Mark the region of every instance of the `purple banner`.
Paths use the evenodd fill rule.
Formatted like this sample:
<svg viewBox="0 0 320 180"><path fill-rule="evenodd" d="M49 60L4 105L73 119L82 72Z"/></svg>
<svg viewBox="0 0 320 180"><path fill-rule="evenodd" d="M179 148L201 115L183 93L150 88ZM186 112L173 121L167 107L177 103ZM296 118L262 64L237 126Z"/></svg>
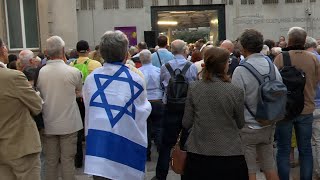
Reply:
<svg viewBox="0 0 320 180"><path fill-rule="evenodd" d="M137 34L136 27L134 26L130 27L115 27L114 30L118 30L123 32L123 33L127 35L129 41L129 45L132 46L138 45L137 44Z"/></svg>

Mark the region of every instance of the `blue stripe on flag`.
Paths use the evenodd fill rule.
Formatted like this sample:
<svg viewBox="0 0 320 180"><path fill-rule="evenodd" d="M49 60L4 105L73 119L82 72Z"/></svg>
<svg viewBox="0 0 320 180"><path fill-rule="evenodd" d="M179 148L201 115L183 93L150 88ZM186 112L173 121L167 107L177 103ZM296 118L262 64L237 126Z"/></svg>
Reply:
<svg viewBox="0 0 320 180"><path fill-rule="evenodd" d="M118 135L110 132L92 129L88 129L88 134L86 140L86 155L94 156L104 158L118 163L123 164L143 172L145 171L146 156L146 152L147 148L142 146L139 144L133 142L128 139Z"/></svg>

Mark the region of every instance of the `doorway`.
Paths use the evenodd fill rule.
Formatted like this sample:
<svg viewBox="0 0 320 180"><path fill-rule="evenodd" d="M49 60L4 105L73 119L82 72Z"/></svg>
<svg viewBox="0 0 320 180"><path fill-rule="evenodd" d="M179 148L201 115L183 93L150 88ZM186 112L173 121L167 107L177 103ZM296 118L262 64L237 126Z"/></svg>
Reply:
<svg viewBox="0 0 320 180"><path fill-rule="evenodd" d="M193 43L199 39L204 39L207 41L211 41L215 43L225 39L226 38L225 21L225 5L191 5L189 6L151 6L151 18L152 30L158 33L156 35L162 34L167 36L170 42L176 39L181 39L189 43Z"/></svg>

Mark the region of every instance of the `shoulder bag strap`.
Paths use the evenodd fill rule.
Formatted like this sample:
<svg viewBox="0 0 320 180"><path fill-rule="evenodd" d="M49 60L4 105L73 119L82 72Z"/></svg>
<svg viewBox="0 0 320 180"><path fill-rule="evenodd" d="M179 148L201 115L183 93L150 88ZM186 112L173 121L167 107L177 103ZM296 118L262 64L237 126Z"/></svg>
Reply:
<svg viewBox="0 0 320 180"><path fill-rule="evenodd" d="M289 51L284 51L282 52L283 58L283 65L286 66L292 66L291 62L291 58L290 57Z"/></svg>
<svg viewBox="0 0 320 180"><path fill-rule="evenodd" d="M187 62L183 68L181 73L183 74L181 75L185 75L188 70L192 64L189 62Z"/></svg>
<svg viewBox="0 0 320 180"><path fill-rule="evenodd" d="M158 57L160 65L161 67L162 65L162 64L160 56L158 52L156 50L156 53Z"/></svg>
<svg viewBox="0 0 320 180"><path fill-rule="evenodd" d="M174 78L174 71L168 62L167 64L166 62L165 66L169 72L172 78L173 76Z"/></svg>

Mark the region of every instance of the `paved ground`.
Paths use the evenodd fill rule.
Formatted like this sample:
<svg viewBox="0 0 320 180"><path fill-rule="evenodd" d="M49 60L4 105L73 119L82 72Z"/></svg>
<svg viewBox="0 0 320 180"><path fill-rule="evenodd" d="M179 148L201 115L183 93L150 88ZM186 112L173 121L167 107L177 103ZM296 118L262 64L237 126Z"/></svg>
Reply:
<svg viewBox="0 0 320 180"><path fill-rule="evenodd" d="M147 162L146 169L147 169L146 176L145 180L151 180L151 179L155 174L155 170L157 158L158 155L155 149L153 149L152 152L152 160L151 162ZM92 177L88 176L83 173L83 169L77 169L77 180L92 180ZM291 169L291 180L299 180L299 167L297 167ZM180 176L176 174L172 171L170 171L168 176L167 179L168 180L180 180ZM263 174L259 172L257 172L257 179L260 180L265 180L265 178ZM297 150L296 149L295 156L297 160L298 154ZM314 180L316 180L315 178Z"/></svg>

